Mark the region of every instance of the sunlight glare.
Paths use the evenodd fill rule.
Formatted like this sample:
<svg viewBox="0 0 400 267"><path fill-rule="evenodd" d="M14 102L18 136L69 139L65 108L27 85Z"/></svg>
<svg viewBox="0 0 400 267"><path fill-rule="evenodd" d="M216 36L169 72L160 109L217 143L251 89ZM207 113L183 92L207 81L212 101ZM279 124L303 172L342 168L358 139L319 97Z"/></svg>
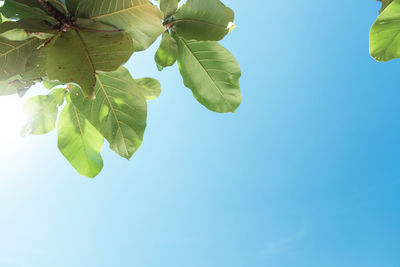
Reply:
<svg viewBox="0 0 400 267"><path fill-rule="evenodd" d="M0 123L1 127L0 134L0 143L2 146L17 142L17 141L23 139L20 135L20 130L25 121L25 117L23 109L24 100L19 98L15 95L10 96L2 97L0 99Z"/></svg>

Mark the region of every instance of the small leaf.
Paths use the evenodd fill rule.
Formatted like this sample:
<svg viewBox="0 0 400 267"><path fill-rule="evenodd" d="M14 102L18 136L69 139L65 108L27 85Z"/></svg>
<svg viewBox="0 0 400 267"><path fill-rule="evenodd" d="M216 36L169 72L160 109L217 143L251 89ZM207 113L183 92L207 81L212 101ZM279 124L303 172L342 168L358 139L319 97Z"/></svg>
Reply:
<svg viewBox="0 0 400 267"><path fill-rule="evenodd" d="M241 102L241 98L239 80L241 73L240 68L237 62L230 52L216 42L198 41L187 41L175 35L178 46L178 64L185 86L191 89L195 98L202 104L209 109L213 111L222 113L235 111Z"/></svg>
<svg viewBox="0 0 400 267"><path fill-rule="evenodd" d="M88 0L84 1L74 0L67 0L66 2L67 6L71 13L77 17L87 18L107 24L112 25L129 33L133 39L135 51L141 51L147 49L157 38L161 33L165 30L161 23L162 17L162 12L155 6L146 0Z"/></svg>
<svg viewBox="0 0 400 267"><path fill-rule="evenodd" d="M148 100L152 100L156 98L160 95L161 91L161 85L158 80L151 78L141 78L139 79L135 79L135 82L141 87L142 91L143 94L147 101Z"/></svg>
<svg viewBox="0 0 400 267"><path fill-rule="evenodd" d="M171 37L167 30L162 34L162 39L159 47L155 55L155 62L156 62L158 66L165 67L171 66L175 63L177 55L177 45L175 39Z"/></svg>
<svg viewBox="0 0 400 267"><path fill-rule="evenodd" d="M28 134L44 134L52 131L55 127L58 111L58 106L62 105L63 101L64 101L65 91L63 88L58 88L53 90L50 94L46 95L41 95L35 96L27 100L25 104L25 112L28 118L25 126L23 127L22 132L23 135Z"/></svg>
<svg viewBox="0 0 400 267"><path fill-rule="evenodd" d="M220 41L229 31L228 24L234 21L234 12L223 4L218 0L188 0L174 15L174 29L178 35L187 40L201 40Z"/></svg>
<svg viewBox="0 0 400 267"><path fill-rule="evenodd" d="M110 148L123 157L129 159L139 147L141 144L146 126L147 110L147 105L140 86L133 80L127 69L120 67L117 71L111 72L100 72L97 76L97 82L95 90L97 96L95 100L88 100L82 97L81 91L75 86L71 86L71 99L73 103L85 116L90 122L106 139L110 144Z"/></svg>
<svg viewBox="0 0 400 267"><path fill-rule="evenodd" d="M164 14L164 19L167 18L173 14L174 14L178 7L179 1L180 0L160 0L160 9Z"/></svg>
<svg viewBox="0 0 400 267"><path fill-rule="evenodd" d="M47 60L47 71L48 79L53 80L58 80L64 83L72 82L81 86L85 96L91 99L95 98L94 91L94 87L96 83L95 75L96 71L113 71L127 61L133 52L133 46L131 37L127 33L116 31L112 28L107 32L103 32L106 25L96 22L92 22L89 29L86 23L85 28L79 29L80 25L76 24L78 28L63 33L55 39L49 49ZM59 56L61 55L69 55L67 56Z"/></svg>
<svg viewBox="0 0 400 267"><path fill-rule="evenodd" d="M32 38L27 40L21 41L13 41L0 37L0 80L5 80L16 75L17 74L25 72L26 65L27 61L39 45L45 41L40 39Z"/></svg>
<svg viewBox="0 0 400 267"><path fill-rule="evenodd" d="M371 29L370 36L370 55L378 61L388 61L394 58L400 58L400 0L395 0L379 15L376 21L373 25Z"/></svg>
<svg viewBox="0 0 400 267"><path fill-rule="evenodd" d="M55 80L51 80L45 79L43 82L43 86L47 89L49 90L52 89L57 86L61 86L64 84L59 81Z"/></svg>
<svg viewBox="0 0 400 267"><path fill-rule="evenodd" d="M62 110L57 124L58 140L58 147L61 152L73 167L77 170L79 174L92 178L96 176L103 169L103 161L100 152L103 146L104 138L90 123L85 117L70 101L67 95L67 104Z"/></svg>

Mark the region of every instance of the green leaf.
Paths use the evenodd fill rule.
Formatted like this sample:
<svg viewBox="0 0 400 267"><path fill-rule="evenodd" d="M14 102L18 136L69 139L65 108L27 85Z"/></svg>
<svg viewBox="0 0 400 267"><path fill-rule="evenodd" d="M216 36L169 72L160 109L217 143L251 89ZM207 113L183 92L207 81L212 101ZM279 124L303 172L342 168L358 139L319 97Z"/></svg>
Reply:
<svg viewBox="0 0 400 267"><path fill-rule="evenodd" d="M3 81L0 81L0 96L6 96L10 95L17 94L20 87L20 83L19 81L21 77L19 76L21 75L17 75L15 76Z"/></svg>
<svg viewBox="0 0 400 267"><path fill-rule="evenodd" d="M53 24L55 24L57 21L46 13L45 11L37 7L32 7L32 5L26 5L25 1L17 0L19 1L11 0L5 0L4 5L0 8L0 12L6 17L8 18L19 19L40 19L45 20Z"/></svg>
<svg viewBox="0 0 400 267"><path fill-rule="evenodd" d="M156 98L160 95L161 91L161 85L158 80L151 78L141 78L139 79L135 79L135 82L141 87L142 91L143 94L147 101L148 100L152 100Z"/></svg>
<svg viewBox="0 0 400 267"><path fill-rule="evenodd" d="M67 95L67 104L62 110L57 124L58 140L58 147L61 152L69 162L77 171L80 174L88 177L93 178L103 169L103 161L100 152L103 146L104 138L76 107L71 103Z"/></svg>
<svg viewBox="0 0 400 267"><path fill-rule="evenodd" d="M17 74L25 72L26 63L37 47L45 41L39 39L33 38L27 40L21 41L14 41L10 40L0 37L0 80L5 80L16 75Z"/></svg>
<svg viewBox="0 0 400 267"><path fill-rule="evenodd" d="M46 76L46 65L47 51L48 51L47 47L42 47L41 49L35 50L31 57L27 60L25 72L22 73L21 76L24 80L39 81L43 80L41 79Z"/></svg>
<svg viewBox="0 0 400 267"><path fill-rule="evenodd" d="M123 157L129 159L139 147L141 144L146 126L147 110L147 105L140 86L133 80L127 69L122 67L115 72L101 72L97 75L96 94L96 99L91 101L83 98L80 90L76 86L71 86L71 99L73 103L85 116L90 122L106 139L110 144L110 148Z"/></svg>
<svg viewBox="0 0 400 267"><path fill-rule="evenodd" d="M95 75L96 71L111 71L115 70L128 60L133 52L133 45L131 37L127 33L116 31L113 27L107 32L104 31L106 25L96 22L92 22L89 29L86 22L83 29L79 30L80 24L77 24L78 29L74 29L67 32L63 32L53 43L49 49L47 60L47 71L48 79L53 80L58 80L64 83L72 82L81 86L85 96L91 99L95 98L94 91L94 87L96 83ZM61 55L69 55L67 56L59 56Z"/></svg>
<svg viewBox="0 0 400 267"><path fill-rule="evenodd" d="M21 41L26 40L33 37L41 39L47 39L53 36L55 32L53 28L47 25L43 20L33 19L25 19L17 21L7 21L0 24L0 36L1 36L10 40Z"/></svg>
<svg viewBox="0 0 400 267"><path fill-rule="evenodd" d="M46 56L46 48L42 47L41 49L35 51L31 57L28 60L26 64L26 70L21 75L17 75L12 83L10 83L12 87L16 89L15 93L17 93L21 97L26 93L29 88L37 82L40 82L46 74L45 72Z"/></svg>
<svg viewBox="0 0 400 267"><path fill-rule="evenodd" d="M141 51L147 49L157 38L161 33L165 30L161 23L162 17L162 12L156 7L146 0L67 0L66 2L68 8L72 14L78 17L88 18L114 26L131 34L133 39L135 51Z"/></svg>
<svg viewBox="0 0 400 267"><path fill-rule="evenodd" d="M22 134L44 134L52 131L55 127L58 111L58 106L62 105L66 91L62 88L58 88L53 90L50 94L46 95L41 95L35 96L27 100L25 104L25 112L28 118L26 124L22 130Z"/></svg>
<svg viewBox="0 0 400 267"><path fill-rule="evenodd" d="M371 28L370 37L370 53L372 57L379 61L388 61L394 58L400 58L400 0L394 0L378 17L378 18Z"/></svg>
<svg viewBox="0 0 400 267"><path fill-rule="evenodd" d="M59 81L55 80L51 80L45 79L43 82L43 86L47 89L49 90L57 86L60 86L65 85Z"/></svg>
<svg viewBox="0 0 400 267"><path fill-rule="evenodd" d="M161 0L160 3L160 8L161 10L164 14L164 19L169 17L170 16L174 14L178 7L179 1L180 0Z"/></svg>
<svg viewBox="0 0 400 267"><path fill-rule="evenodd" d="M171 37L171 35L167 32L169 31L165 31L162 36L162 39L159 47L155 55L155 62L160 66L164 68L165 67L171 66L175 63L177 55L177 45L175 39Z"/></svg>
<svg viewBox="0 0 400 267"><path fill-rule="evenodd" d="M217 41L222 39L229 31L228 25L234 21L234 12L223 4L218 0L188 0L174 15L174 28L177 34L187 40L206 40Z"/></svg>
<svg viewBox="0 0 400 267"><path fill-rule="evenodd" d="M62 2L64 1L54 0L47 0L53 7L63 14L67 14L68 16L68 11L66 7L65 3Z"/></svg>
<svg viewBox="0 0 400 267"><path fill-rule="evenodd" d="M241 98L239 80L241 73L240 68L237 62L230 52L215 42L199 41L187 41L180 37L176 36L178 47L178 64L185 86L191 89L195 98L202 104L209 109L213 111L222 113L235 111L241 102Z"/></svg>
<svg viewBox="0 0 400 267"><path fill-rule="evenodd" d="M379 13L383 12L386 8L386 7L390 5L394 0L379 0L377 1L382 2L382 7L379 12Z"/></svg>
<svg viewBox="0 0 400 267"><path fill-rule="evenodd" d="M19 77L18 76L20 75L16 76L15 76L3 81L0 81L0 96L6 96L14 94L16 94L18 89L13 86L13 82L17 81Z"/></svg>
<svg viewBox="0 0 400 267"><path fill-rule="evenodd" d="M39 8L43 8L42 7L38 1L36 0L14 0L14 2L19 2L17 3L23 4L27 6Z"/></svg>

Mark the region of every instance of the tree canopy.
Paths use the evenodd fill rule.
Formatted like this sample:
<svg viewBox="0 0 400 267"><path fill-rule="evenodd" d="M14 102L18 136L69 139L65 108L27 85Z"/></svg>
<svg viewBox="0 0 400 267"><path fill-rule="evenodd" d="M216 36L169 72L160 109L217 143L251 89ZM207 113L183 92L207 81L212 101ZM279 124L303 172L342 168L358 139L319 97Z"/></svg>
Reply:
<svg viewBox="0 0 400 267"><path fill-rule="evenodd" d="M157 67L160 71L177 63L185 86L189 88L198 102L210 110L219 113L234 112L241 103L239 79L241 75L240 67L230 52L218 43L234 28L234 12L218 0L189 0L182 4L177 0L160 0L157 6L146 0L5 0L1 8L0 41L0 96L16 94L22 97L33 84L41 83L50 91L45 95L36 95L27 100L25 106L27 122L22 129L22 134L46 134L57 128L59 150L79 174L93 178L103 169L103 161L100 153L105 139L109 144L111 149L126 159L130 159L141 145L146 127L147 111L146 101L157 98L161 91L161 84L153 78L133 78L124 65L134 52L146 50L161 35L161 42L154 58Z"/></svg>

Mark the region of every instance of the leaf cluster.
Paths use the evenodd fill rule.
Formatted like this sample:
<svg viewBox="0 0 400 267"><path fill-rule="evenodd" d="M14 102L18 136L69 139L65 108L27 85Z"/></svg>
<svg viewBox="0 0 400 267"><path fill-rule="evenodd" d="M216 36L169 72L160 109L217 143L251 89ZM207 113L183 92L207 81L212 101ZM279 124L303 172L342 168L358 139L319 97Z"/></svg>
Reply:
<svg viewBox="0 0 400 267"><path fill-rule="evenodd" d="M27 100L25 107L27 122L22 129L22 134L46 134L57 128L59 150L80 175L95 177L103 167L101 152L105 138L111 149L126 159L130 159L141 145L146 127L147 111L146 101L157 98L161 91L161 84L153 78L134 79L124 65L133 53L145 50L161 35L161 42L154 57L157 67L160 71L177 63L185 86L192 90L194 97L208 109L219 113L234 112L241 102L239 80L241 73L239 66L232 54L218 43L234 28L234 12L218 0L189 0L182 4L177 0L159 0L159 8L147 0L6 0L1 8L0 41L0 95L18 94L22 97L33 84L42 83L50 92L45 95L36 95Z"/></svg>

